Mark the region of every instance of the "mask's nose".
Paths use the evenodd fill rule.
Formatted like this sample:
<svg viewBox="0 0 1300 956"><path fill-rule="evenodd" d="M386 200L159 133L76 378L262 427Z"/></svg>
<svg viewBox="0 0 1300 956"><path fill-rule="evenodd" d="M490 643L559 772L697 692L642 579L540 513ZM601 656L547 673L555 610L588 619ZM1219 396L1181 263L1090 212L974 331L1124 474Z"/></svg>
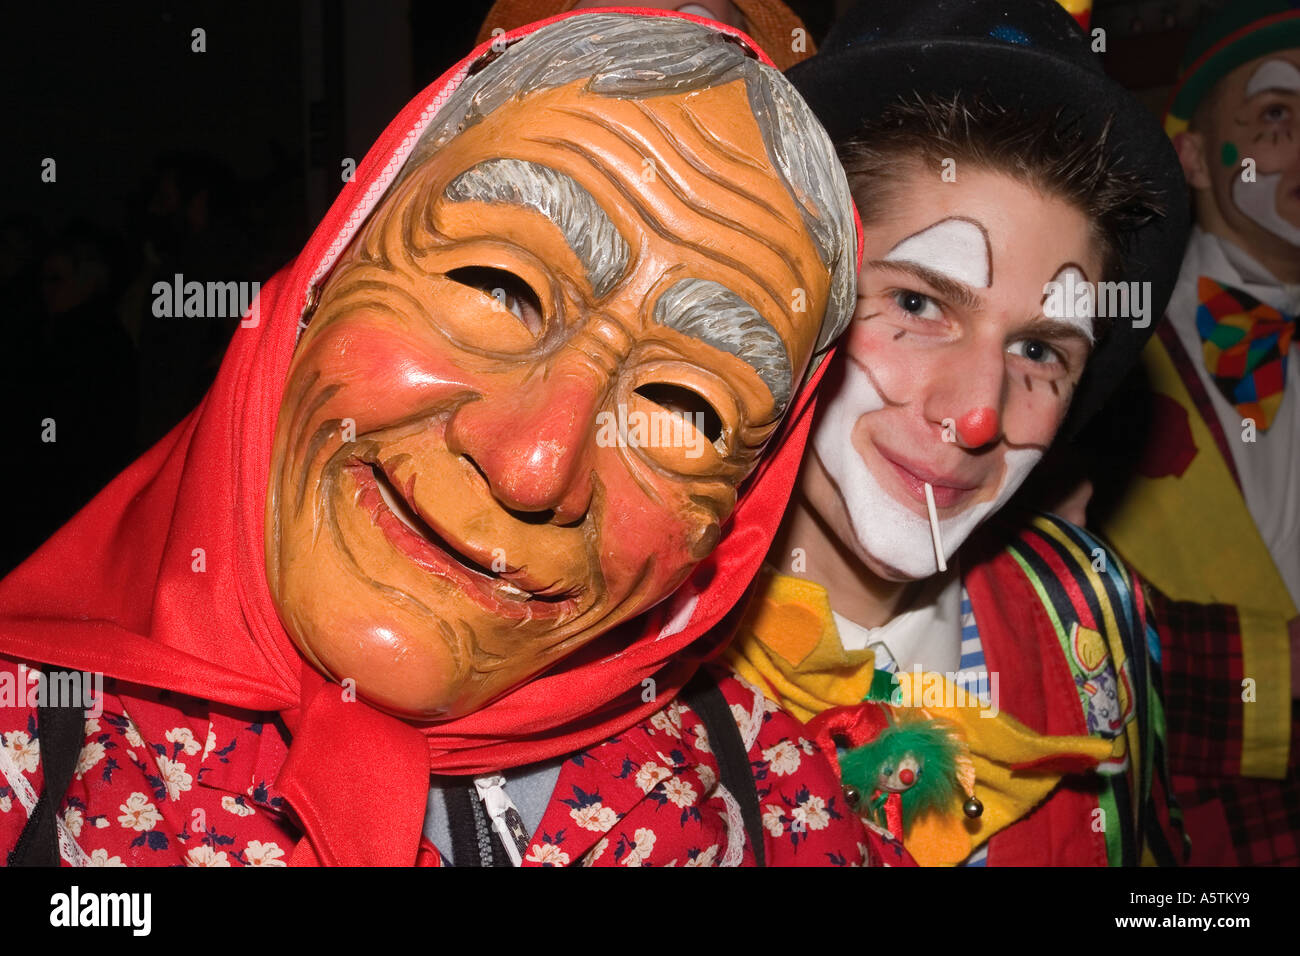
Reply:
<svg viewBox="0 0 1300 956"><path fill-rule="evenodd" d="M464 404L454 415L446 431L449 450L474 460L500 502L512 510L530 512L553 510L558 524L580 520L591 501L595 416L608 397L612 380L631 345L630 336L610 320L596 319L534 373L498 391L488 390L480 400Z"/></svg>

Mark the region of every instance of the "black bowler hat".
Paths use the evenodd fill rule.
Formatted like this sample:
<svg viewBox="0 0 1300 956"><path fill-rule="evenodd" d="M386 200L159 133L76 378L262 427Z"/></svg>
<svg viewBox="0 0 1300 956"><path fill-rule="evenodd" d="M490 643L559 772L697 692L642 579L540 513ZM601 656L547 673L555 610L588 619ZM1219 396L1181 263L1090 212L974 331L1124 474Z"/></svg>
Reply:
<svg viewBox="0 0 1300 956"><path fill-rule="evenodd" d="M816 55L786 72L838 145L854 135L865 120L914 91L935 95L978 94L1005 108L1050 113L1062 108L1085 135L1099 135L1110 120L1109 160L1115 168L1139 174L1165 214L1121 239L1122 275L1117 279L1151 283L1150 322L1145 329L1118 318L1093 353L1071 408L1069 430L1075 433L1100 407L1134 362L1163 312L1179 271L1189 226L1185 181L1176 155L1157 118L1104 73L1088 36L1055 0L865 0L838 21Z"/></svg>

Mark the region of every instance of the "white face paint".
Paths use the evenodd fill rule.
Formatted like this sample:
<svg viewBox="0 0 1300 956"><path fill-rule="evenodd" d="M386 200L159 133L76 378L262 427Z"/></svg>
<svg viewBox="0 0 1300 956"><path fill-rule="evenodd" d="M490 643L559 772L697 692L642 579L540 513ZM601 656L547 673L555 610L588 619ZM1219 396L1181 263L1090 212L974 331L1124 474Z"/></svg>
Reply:
<svg viewBox="0 0 1300 956"><path fill-rule="evenodd" d="M984 230L971 220L949 217L899 242L885 257L885 261L913 263L974 288L989 288L992 281L991 251Z"/></svg>
<svg viewBox="0 0 1300 956"><path fill-rule="evenodd" d="M1246 183L1239 176L1235 178L1232 190L1233 201L1241 212L1267 231L1294 246L1300 246L1300 227L1285 220L1277 211L1278 193L1282 178L1282 173L1258 174L1256 182Z"/></svg>
<svg viewBox="0 0 1300 956"><path fill-rule="evenodd" d="M1079 267L1067 263L1044 287L1044 317L1062 321L1075 327L1085 336L1090 344L1095 342L1093 329L1096 299L1096 289Z"/></svg>
<svg viewBox="0 0 1300 956"><path fill-rule="evenodd" d="M863 415L884 408L884 402L865 372L853 361L847 359L843 385L827 403L813 436L813 449L840 492L850 518L853 540L847 541L863 558L868 556L914 580L929 577L938 570L928 517L904 506L880 485L852 443L853 428ZM1004 477L993 498L940 521L945 560L949 560L974 529L1007 501L1042 457L1042 452L1035 449L1013 449L1006 452Z"/></svg>
<svg viewBox="0 0 1300 956"><path fill-rule="evenodd" d="M1277 211L1282 176L1281 172L1257 175L1256 182L1246 183L1239 174L1233 180L1232 197L1239 210L1262 228L1292 245L1300 246L1300 227L1284 219ZM1266 90L1278 90L1300 93L1300 69L1287 60L1276 59L1266 61L1255 70L1247 84L1246 94L1248 98Z"/></svg>
<svg viewBox="0 0 1300 956"><path fill-rule="evenodd" d="M1246 97L1249 98L1262 91L1274 89L1300 93L1300 69L1288 60L1276 59L1266 61L1258 67L1249 80L1246 89Z"/></svg>

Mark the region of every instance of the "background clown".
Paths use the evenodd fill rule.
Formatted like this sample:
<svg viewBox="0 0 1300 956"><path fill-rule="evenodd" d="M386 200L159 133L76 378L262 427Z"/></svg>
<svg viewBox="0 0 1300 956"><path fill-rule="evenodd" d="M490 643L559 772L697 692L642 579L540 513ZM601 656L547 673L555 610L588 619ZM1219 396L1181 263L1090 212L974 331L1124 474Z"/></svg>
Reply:
<svg viewBox="0 0 1300 956"><path fill-rule="evenodd" d="M1300 827L1293 810L1300 798L1296 751L1300 584L1300 382L1295 324L1300 305L1300 12L1292 2L1232 2L1192 37L1164 125L1177 149L1194 205L1196 224L1164 319L1143 354L1140 377L1129 383L1091 439L1102 467L1089 516L1154 588L1169 680L1170 753L1175 789L1184 808L1197 864L1252 865L1300 863Z"/></svg>

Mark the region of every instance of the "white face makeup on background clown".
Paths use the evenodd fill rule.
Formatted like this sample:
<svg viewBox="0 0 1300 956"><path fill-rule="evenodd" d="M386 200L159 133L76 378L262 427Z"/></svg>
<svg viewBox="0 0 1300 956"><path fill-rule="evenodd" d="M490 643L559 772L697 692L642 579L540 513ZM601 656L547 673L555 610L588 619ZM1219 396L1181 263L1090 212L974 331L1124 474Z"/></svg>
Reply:
<svg viewBox="0 0 1300 956"><path fill-rule="evenodd" d="M1250 77L1239 95L1230 81L1226 96L1230 104L1238 101L1220 156L1224 164L1232 168L1231 198L1241 213L1268 232L1294 246L1300 246L1300 123L1297 116L1300 108L1300 51L1289 51L1239 69ZM1257 174L1252 182L1241 176L1240 157L1254 158Z"/></svg>
<svg viewBox="0 0 1300 956"><path fill-rule="evenodd" d="M1085 215L1060 199L1048 198L1004 176L969 169L955 182L936 189L931 173L914 168L897 195L909 197L884 220L864 225L865 243L856 317L825 389L811 445L839 500L812 503L853 550L876 575L901 581L928 577L940 569L926 498L927 484L932 492L945 562L979 524L1006 502L1041 458L1063 420L1095 337L1091 313L1044 316L1045 290L1050 282L1096 282L1102 262Z"/></svg>

